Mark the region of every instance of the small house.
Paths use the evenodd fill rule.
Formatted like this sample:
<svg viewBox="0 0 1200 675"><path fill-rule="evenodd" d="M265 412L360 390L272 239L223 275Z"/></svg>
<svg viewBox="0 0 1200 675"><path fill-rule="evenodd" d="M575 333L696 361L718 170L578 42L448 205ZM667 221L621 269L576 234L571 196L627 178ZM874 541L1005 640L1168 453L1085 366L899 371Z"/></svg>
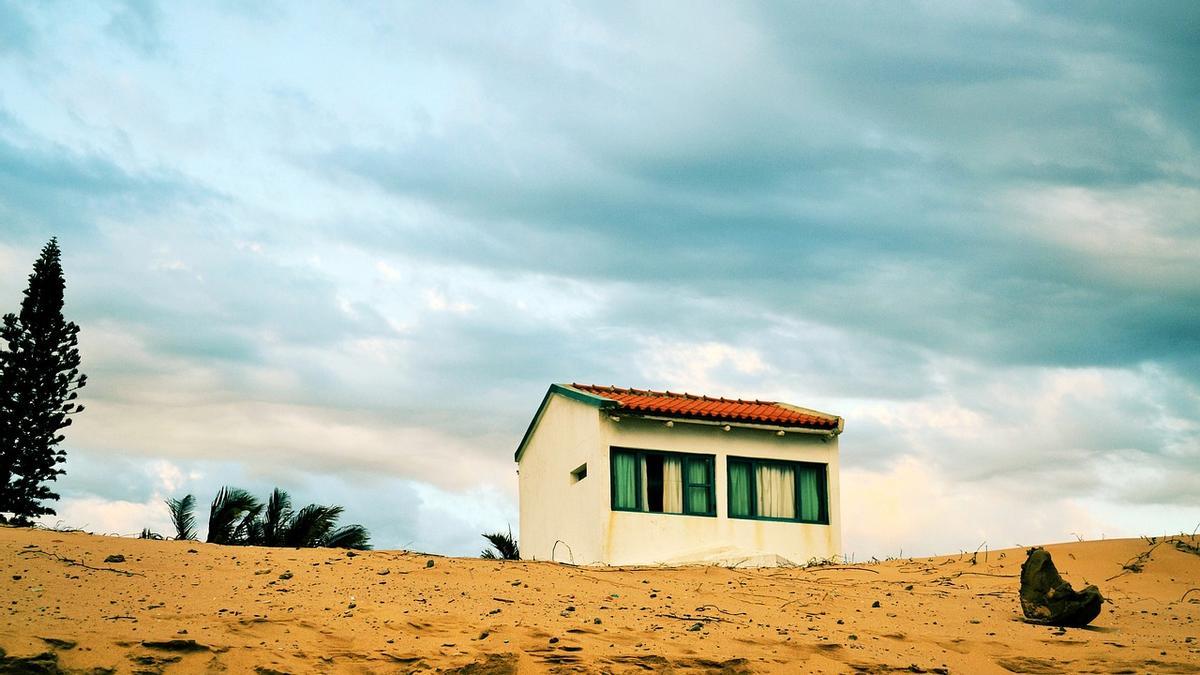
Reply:
<svg viewBox="0 0 1200 675"><path fill-rule="evenodd" d="M838 440L844 421L838 416L779 402L735 399L580 384L552 384L545 395L515 453L519 476L520 544L522 558L588 564L652 564L709 563L759 565L798 563L840 555Z"/></svg>

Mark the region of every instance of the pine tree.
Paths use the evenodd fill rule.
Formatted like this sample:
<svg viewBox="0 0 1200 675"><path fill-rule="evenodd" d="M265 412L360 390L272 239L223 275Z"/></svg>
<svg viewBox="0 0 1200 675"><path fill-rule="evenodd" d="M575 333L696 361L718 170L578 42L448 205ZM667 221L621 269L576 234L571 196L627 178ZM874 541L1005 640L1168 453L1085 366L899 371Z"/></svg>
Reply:
<svg viewBox="0 0 1200 675"><path fill-rule="evenodd" d="M87 377L79 372L80 358L77 346L78 325L64 320L62 313L65 283L56 239L51 239L34 265L19 314L5 314L0 331L0 513L12 513L14 524L27 525L32 517L55 514L54 510L41 502L60 498L46 484L64 473L57 465L65 461L66 451L60 445L65 438L59 431L72 423L70 416L83 410L83 406L74 402Z"/></svg>

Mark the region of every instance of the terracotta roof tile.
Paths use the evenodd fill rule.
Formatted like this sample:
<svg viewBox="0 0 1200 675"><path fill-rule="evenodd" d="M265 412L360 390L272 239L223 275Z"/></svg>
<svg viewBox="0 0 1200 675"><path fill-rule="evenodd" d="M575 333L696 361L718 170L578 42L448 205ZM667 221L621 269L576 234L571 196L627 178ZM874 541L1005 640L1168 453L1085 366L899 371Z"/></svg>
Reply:
<svg viewBox="0 0 1200 675"><path fill-rule="evenodd" d="M770 401L731 399L681 393L665 392L573 383L571 388L617 402L619 411L688 419L702 419L714 421L756 423L777 426L835 430L839 427L840 420L837 416Z"/></svg>

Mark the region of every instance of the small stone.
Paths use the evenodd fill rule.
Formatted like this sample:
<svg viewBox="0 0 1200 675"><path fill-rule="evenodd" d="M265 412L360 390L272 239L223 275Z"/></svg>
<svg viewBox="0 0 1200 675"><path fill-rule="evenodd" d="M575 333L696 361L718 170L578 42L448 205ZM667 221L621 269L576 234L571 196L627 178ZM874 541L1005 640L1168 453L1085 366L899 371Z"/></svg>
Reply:
<svg viewBox="0 0 1200 675"><path fill-rule="evenodd" d="M835 622L839 625L843 625L844 624L844 620L843 619L839 619Z"/></svg>
<svg viewBox="0 0 1200 675"><path fill-rule="evenodd" d="M114 554L107 556L104 560L105 563L123 563L126 561L124 556L121 554Z"/></svg>
<svg viewBox="0 0 1200 675"><path fill-rule="evenodd" d="M559 642L559 638L557 637L551 637L549 640L549 644L555 644Z"/></svg>
<svg viewBox="0 0 1200 675"><path fill-rule="evenodd" d="M701 631L704 627L704 624L701 622L696 622L686 630L693 632Z"/></svg>
<svg viewBox="0 0 1200 675"><path fill-rule="evenodd" d="M433 559L428 559L425 566L428 569L434 567L435 563Z"/></svg>
<svg viewBox="0 0 1200 675"><path fill-rule="evenodd" d="M859 637L855 634L848 634L848 639L852 641L857 641Z"/></svg>
<svg viewBox="0 0 1200 675"><path fill-rule="evenodd" d="M915 587L911 584L910 584L905 587L906 592L907 591L912 591L914 588Z"/></svg>
<svg viewBox="0 0 1200 675"><path fill-rule="evenodd" d="M881 602L877 600L872 603L871 607L874 608L880 608L881 606Z"/></svg>
<svg viewBox="0 0 1200 675"><path fill-rule="evenodd" d="M602 624L602 622L601 618L597 617L593 619L593 624L598 625Z"/></svg>
<svg viewBox="0 0 1200 675"><path fill-rule="evenodd" d="M284 573L280 574L278 578L281 580L287 580L292 579L294 575L289 571L285 571Z"/></svg>
<svg viewBox="0 0 1200 675"><path fill-rule="evenodd" d="M390 569L386 568L383 569L378 571L377 574L381 576L385 576L390 574Z"/></svg>

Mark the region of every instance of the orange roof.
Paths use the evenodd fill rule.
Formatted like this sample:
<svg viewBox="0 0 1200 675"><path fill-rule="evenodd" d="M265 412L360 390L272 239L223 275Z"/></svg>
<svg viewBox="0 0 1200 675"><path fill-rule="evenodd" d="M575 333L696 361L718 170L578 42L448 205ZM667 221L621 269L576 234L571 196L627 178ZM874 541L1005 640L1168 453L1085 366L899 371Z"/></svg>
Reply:
<svg viewBox="0 0 1200 675"><path fill-rule="evenodd" d="M706 396L573 383L570 388L616 402L615 410L638 414L658 415L668 417L728 422L738 422L824 430L839 430L841 419L837 416L772 401L733 399Z"/></svg>

